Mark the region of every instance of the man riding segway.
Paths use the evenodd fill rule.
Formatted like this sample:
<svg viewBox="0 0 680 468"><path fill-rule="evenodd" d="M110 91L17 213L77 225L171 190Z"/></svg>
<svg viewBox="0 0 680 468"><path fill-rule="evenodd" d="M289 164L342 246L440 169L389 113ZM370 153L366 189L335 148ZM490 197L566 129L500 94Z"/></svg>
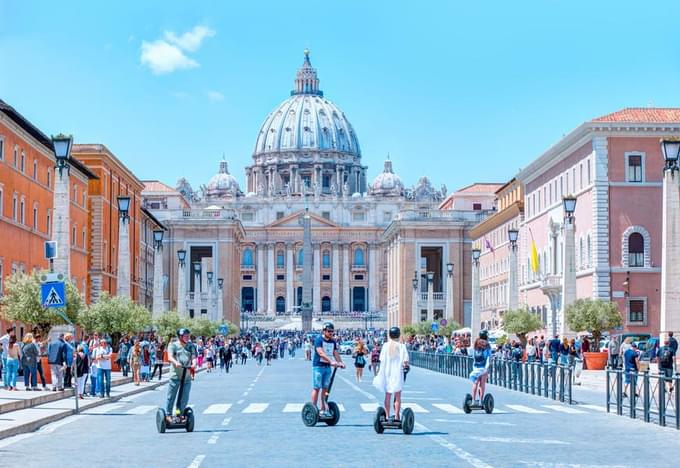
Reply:
<svg viewBox="0 0 680 468"><path fill-rule="evenodd" d="M171 343L168 347L168 359L172 367L169 381L166 406L165 419L167 425L171 425L178 422L186 422L186 409L188 404L191 387L191 380L187 375L189 369L195 369L197 356L196 357L195 348L189 343L190 337L190 332L187 328L182 328L177 331L178 340ZM176 407L178 416L173 413L173 409L176 397L177 401ZM179 399L177 396L179 390Z"/></svg>

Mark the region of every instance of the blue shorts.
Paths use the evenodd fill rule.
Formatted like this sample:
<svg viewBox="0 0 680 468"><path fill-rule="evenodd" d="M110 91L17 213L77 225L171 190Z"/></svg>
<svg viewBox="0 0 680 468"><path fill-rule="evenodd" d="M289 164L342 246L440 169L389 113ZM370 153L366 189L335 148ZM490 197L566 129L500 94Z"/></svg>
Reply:
<svg viewBox="0 0 680 468"><path fill-rule="evenodd" d="M331 375L332 373L331 366L320 366L316 367L313 367L313 388L316 389L324 388L328 388L330 384Z"/></svg>

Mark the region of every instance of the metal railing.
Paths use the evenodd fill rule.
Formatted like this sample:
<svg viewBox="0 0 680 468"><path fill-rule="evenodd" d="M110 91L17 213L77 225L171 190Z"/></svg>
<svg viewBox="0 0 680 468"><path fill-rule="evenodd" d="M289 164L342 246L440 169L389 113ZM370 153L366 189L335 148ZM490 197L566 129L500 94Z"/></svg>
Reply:
<svg viewBox="0 0 680 468"><path fill-rule="evenodd" d="M680 392L678 392L680 384L680 374L675 374L671 377L650 374L649 370L642 372L626 372L622 370L607 368L606 373L606 404L607 412L614 412L618 415L626 414L633 419L642 419L646 422L654 422L662 426L674 425L676 429L680 429Z"/></svg>
<svg viewBox="0 0 680 468"><path fill-rule="evenodd" d="M553 399L570 404L574 403L572 396L573 367L536 362L521 362L499 358L493 358L489 373L488 383L512 390ZM442 373L464 378L468 378L473 366L473 360L472 356L457 355L446 353L433 353L409 351L410 363L415 366Z"/></svg>

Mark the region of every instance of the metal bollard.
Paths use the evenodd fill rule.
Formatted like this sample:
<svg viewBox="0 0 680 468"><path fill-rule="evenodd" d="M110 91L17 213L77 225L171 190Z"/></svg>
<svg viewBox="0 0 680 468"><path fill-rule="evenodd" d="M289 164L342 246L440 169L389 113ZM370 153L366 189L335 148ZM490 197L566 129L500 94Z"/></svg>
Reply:
<svg viewBox="0 0 680 468"><path fill-rule="evenodd" d="M544 363L543 366L543 396L548 397L548 389L549 371L549 367L548 365Z"/></svg>
<svg viewBox="0 0 680 468"><path fill-rule="evenodd" d="M559 379L559 398L560 402L564 402L565 392L565 384L564 380L565 376L565 370L564 366L560 366Z"/></svg>
<svg viewBox="0 0 680 468"><path fill-rule="evenodd" d="M650 422L651 418L650 397L650 384L649 373L645 372L643 379L643 418L645 422Z"/></svg>
<svg viewBox="0 0 680 468"><path fill-rule="evenodd" d="M568 395L568 404L573 404L572 392L573 388L573 374L574 370L571 366L568 370L568 383L567 387Z"/></svg>
<svg viewBox="0 0 680 468"><path fill-rule="evenodd" d="M611 387L610 370L608 366L605 371L606 372L605 377L606 375L606 409L608 413L610 412L611 394Z"/></svg>
<svg viewBox="0 0 680 468"><path fill-rule="evenodd" d="M629 417L635 419L636 417L637 393L637 372L630 372L631 382L631 388L629 398L630 405L629 406Z"/></svg>
<svg viewBox="0 0 680 468"><path fill-rule="evenodd" d="M660 426L666 426L666 395L665 378L660 376L658 377L659 385L658 383L659 393L658 405L659 423Z"/></svg>
<svg viewBox="0 0 680 468"><path fill-rule="evenodd" d="M551 371L551 381L552 379L551 386L551 398L556 401L556 384L557 368L556 366L552 366Z"/></svg>
<svg viewBox="0 0 680 468"><path fill-rule="evenodd" d="M616 371L616 385L617 393L616 397L617 399L616 403L617 407L617 415L622 415L623 411L623 386L622 371L617 369Z"/></svg>
<svg viewBox="0 0 680 468"><path fill-rule="evenodd" d="M671 380L673 384L673 390L675 393L675 411L676 429L680 429L680 393L678 389L680 384L680 379L677 373L673 379Z"/></svg>

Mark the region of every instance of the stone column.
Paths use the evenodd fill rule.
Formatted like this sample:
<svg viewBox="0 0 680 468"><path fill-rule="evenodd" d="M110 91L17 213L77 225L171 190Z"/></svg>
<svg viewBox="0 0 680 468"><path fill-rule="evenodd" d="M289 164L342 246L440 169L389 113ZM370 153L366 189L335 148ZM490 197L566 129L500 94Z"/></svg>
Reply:
<svg viewBox="0 0 680 468"><path fill-rule="evenodd" d="M267 302L267 315L274 315L276 311L275 284L275 251L276 245L272 243L268 245L267 277L268 281Z"/></svg>
<svg viewBox="0 0 680 468"><path fill-rule="evenodd" d="M224 304L224 293L223 286L218 286L217 291L217 320L221 322L224 318L224 314L223 310Z"/></svg>
<svg viewBox="0 0 680 468"><path fill-rule="evenodd" d="M213 301L214 279L208 282L206 278L207 284L208 295L207 300L208 300L207 305L208 318L211 320L216 320L216 306L214 309L213 305L214 299Z"/></svg>
<svg viewBox="0 0 680 468"><path fill-rule="evenodd" d="M678 281L680 277L680 199L678 186L680 181L680 176L677 170L667 168L664 172L662 207L662 259L660 321L661 343L668 337L668 331L679 332L680 326L680 285Z"/></svg>
<svg viewBox="0 0 680 468"><path fill-rule="evenodd" d="M420 316L419 312L418 301L420 293L420 284L418 283L416 287L417 288L413 288L412 301L412 323L416 323L420 322ZM398 318L397 321L398 323Z"/></svg>
<svg viewBox="0 0 680 468"><path fill-rule="evenodd" d="M293 262L294 258L294 254L293 245L290 243L286 245L286 312L291 313L295 304L294 301L294 264Z"/></svg>
<svg viewBox="0 0 680 468"><path fill-rule="evenodd" d="M322 311L321 304L321 289L320 285L321 273L320 248L320 244L317 243L313 245L313 296L312 300L313 306L313 313L318 314Z"/></svg>
<svg viewBox="0 0 680 468"><path fill-rule="evenodd" d="M65 274L67 278L70 278L70 254L71 250L70 231L70 212L69 169L57 169L55 172L55 178L53 200L54 205L52 217L52 240L57 241L57 255L54 259L54 266L55 272L60 272Z"/></svg>
<svg viewBox="0 0 680 468"><path fill-rule="evenodd" d="M518 308L518 292L517 277L518 273L517 258L517 245L511 243L510 247L508 283L508 309L515 310Z"/></svg>
<svg viewBox="0 0 680 468"><path fill-rule="evenodd" d="M265 277L265 270L264 251L266 247L263 243L256 246L257 250L257 263L256 267L257 283L257 305L256 309L258 313L263 313L266 311L265 298L265 287L264 283Z"/></svg>
<svg viewBox="0 0 680 468"><path fill-rule="evenodd" d="M162 251L162 245L154 246L154 267L153 290L152 314L155 319L164 312L163 277L163 269L162 264L163 258Z"/></svg>
<svg viewBox="0 0 680 468"><path fill-rule="evenodd" d="M376 244L369 244L367 249L368 257L368 312L373 313L376 309L376 300L375 293L377 290L377 248Z"/></svg>
<svg viewBox="0 0 680 468"><path fill-rule="evenodd" d="M350 303L350 264L349 260L350 254L350 244L343 245L343 260L342 283L343 312L349 312L351 304Z"/></svg>
<svg viewBox="0 0 680 468"><path fill-rule="evenodd" d="M194 318L199 318L201 315L202 302L201 299L201 272L196 272L195 269L193 273L194 275L194 292L193 290L194 296Z"/></svg>
<svg viewBox="0 0 680 468"><path fill-rule="evenodd" d="M332 287L331 308L332 312L338 312L340 309L340 281L339 248L338 243L333 243L332 248Z"/></svg>
<svg viewBox="0 0 680 468"><path fill-rule="evenodd" d="M455 320L454 283L454 273L447 273L447 281L446 302L447 306L446 319L450 322Z"/></svg>
<svg viewBox="0 0 680 468"><path fill-rule="evenodd" d="M177 304L176 308L178 315L183 316L187 315L186 300L186 264L187 263L183 262L179 264L177 274L177 279L178 283L177 288Z"/></svg>
<svg viewBox="0 0 680 468"><path fill-rule="evenodd" d="M428 278L427 281L427 316L428 314L427 320L433 320L433 316L434 302L433 295L434 293L433 288L434 278L431 282Z"/></svg>
<svg viewBox="0 0 680 468"><path fill-rule="evenodd" d="M130 272L130 261L129 224L130 220L127 218L119 217L118 257L117 291L117 296L131 297Z"/></svg>
<svg viewBox="0 0 680 468"><path fill-rule="evenodd" d="M480 274L479 261L472 260L472 301L471 322L470 326L471 330L471 336L473 340L479 336L481 316L481 302L480 279Z"/></svg>
<svg viewBox="0 0 680 468"><path fill-rule="evenodd" d="M563 274L562 291L562 305L559 318L559 331L562 336L570 332L569 328L566 322L565 315L566 308L576 300L576 278L575 255L575 232L574 219L572 215L571 219L565 218L564 227Z"/></svg>

